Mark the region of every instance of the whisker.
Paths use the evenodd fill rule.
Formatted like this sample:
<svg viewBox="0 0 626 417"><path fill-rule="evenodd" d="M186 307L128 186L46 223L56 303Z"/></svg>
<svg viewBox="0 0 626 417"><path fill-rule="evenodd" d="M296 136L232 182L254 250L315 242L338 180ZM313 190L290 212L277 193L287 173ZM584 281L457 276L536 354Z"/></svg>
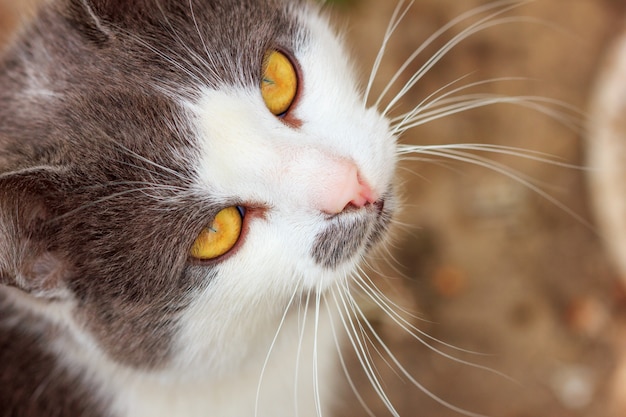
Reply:
<svg viewBox="0 0 626 417"><path fill-rule="evenodd" d="M561 123L574 131L578 131L582 128L583 124L579 117L570 116L565 112L557 110L557 106L564 107L563 103L557 100L539 96L512 96L489 94L475 94L456 97L437 103L441 106L427 112L423 112L427 107L407 116L411 119L406 118L394 129L394 134L401 134L412 128L414 128L439 119L470 110L497 104L514 104L520 106L529 108L545 115ZM565 108L568 111L573 109Z"/></svg>
<svg viewBox="0 0 626 417"><path fill-rule="evenodd" d="M145 187L141 188L138 188L126 190L116 193L111 194L90 202L82 205L63 214L59 215L52 219L52 221L56 221L61 220L74 215L79 212L86 209L97 205L103 202L107 201L137 192L143 192L147 190L151 190L153 187Z"/></svg>
<svg viewBox="0 0 626 417"><path fill-rule="evenodd" d="M528 22L541 23L545 23L532 18L518 16L516 17L510 17L488 20L479 25L473 25L462 32L449 41L424 64L409 80L401 89L398 93L389 103L382 113L384 115L388 114L391 109L397 104L399 100L405 96L407 92L417 84L423 77L427 73L449 52L455 47L463 41L475 34L493 27L514 23ZM493 18L492 14L489 18Z"/></svg>
<svg viewBox="0 0 626 417"><path fill-rule="evenodd" d="M170 179L166 174L143 166L126 161L115 159L111 159L111 161L122 166L126 166L134 170L143 171L148 174L151 180L156 184L158 184L154 178L155 177L159 177L166 181ZM178 177L178 179L184 179L186 183L191 183L191 181L184 177ZM177 187L182 190L186 189L178 186L171 186L173 187Z"/></svg>
<svg viewBox="0 0 626 417"><path fill-rule="evenodd" d="M340 313L340 318L345 329L349 340L370 384L386 407L394 417L401 417L388 397L381 383L377 378L371 363L366 360L366 352L364 348L362 340L358 336L353 320L350 317L350 309L346 301L346 297L350 297L349 293L341 290L341 288L337 287L337 292L331 289L331 293L339 309L345 311L349 317L347 319Z"/></svg>
<svg viewBox="0 0 626 417"><path fill-rule="evenodd" d="M364 260L363 263L366 267L373 271L377 276L382 277L389 278L376 266L372 264L374 260L378 261L382 260L394 271L397 277L402 277L408 280L408 277L402 272L398 266L402 265L402 262L396 258L395 254L392 252L391 248L397 249L399 248L390 242L386 243L379 248L385 252L380 258L369 257L369 260ZM396 225L395 219L391 219Z"/></svg>
<svg viewBox="0 0 626 417"><path fill-rule="evenodd" d="M367 358L376 373L376 378L382 380L382 378L371 352L371 348L388 368L395 374L397 378L401 379L402 377L395 367L391 364L386 356L380 350L375 342L368 333L367 330L358 318L355 321L359 329L360 337L363 342L367 354ZM351 295L348 298L348 303L353 313L351 316L356 318L358 315L356 308L357 302L351 294L351 289L346 288L344 292Z"/></svg>
<svg viewBox="0 0 626 417"><path fill-rule="evenodd" d="M400 161L424 162L450 170L458 174L464 173L459 169L455 168L450 161L441 160L441 158L435 158L424 156L411 155L411 157L401 157ZM419 178L427 183L432 184L433 182L432 180L418 172L414 169L403 165L399 165L398 169L418 177ZM405 226L411 226L411 223L401 223L394 219L393 222L400 225Z"/></svg>
<svg viewBox="0 0 626 417"><path fill-rule="evenodd" d="M298 310L299 314L298 318L302 317L302 322L299 321L299 325L301 329L298 344L298 348L296 354L295 364L294 381L294 399L295 413L296 417L299 415L299 403L298 390L297 390L299 378L300 360L302 352L303 341L306 330L307 319L308 315L308 311L310 303L311 292L308 290L304 306L304 311L300 307Z"/></svg>
<svg viewBox="0 0 626 417"><path fill-rule="evenodd" d="M341 367L349 385L357 400L370 417L376 417L359 392L351 376L342 353L343 350L339 342L337 331L335 327L331 309L326 302L326 308L331 319L330 322L331 330L337 351ZM339 305L335 299L338 315L343 316ZM345 320L342 316L340 320L344 321ZM347 327L345 330L348 331Z"/></svg>
<svg viewBox="0 0 626 417"><path fill-rule="evenodd" d="M507 5L511 5L483 19L470 27L470 28L485 21L493 18L525 3L524 1L516 0L501 0L468 11L460 15L443 26L423 42L405 61L391 78L387 85L380 94L374 106L378 109L382 100L405 71L408 67L424 50L452 28L462 22L493 9L501 8ZM463 32L450 41L439 51L419 70L417 74L423 74L433 66L424 67L436 57L440 57L433 62L439 61L451 47L446 48L453 41L459 37L458 43L472 33ZM397 96L387 107L389 110L402 96ZM382 113L384 114L388 113L388 110ZM415 77L415 74L409 82Z"/></svg>
<svg viewBox="0 0 626 417"><path fill-rule="evenodd" d="M407 145L401 144L397 146L397 154L401 156L419 154L423 151L436 150L450 150L454 151L461 150L466 150L493 153L513 156L542 163L565 168L577 170L588 170L591 168L559 161L552 155L548 153L529 149L503 145L474 143L457 143L459 144L429 145Z"/></svg>
<svg viewBox="0 0 626 417"><path fill-rule="evenodd" d="M98 133L100 133L103 139L107 140L110 144L114 145L116 149L120 149L127 155L156 168L161 171L168 174L172 175L186 183L191 183L190 179L179 172L175 170L162 165L144 156L137 153L113 138L101 129L98 129ZM158 171L150 171L144 168L147 172L152 173L159 175ZM129 166L136 168L139 168L139 166L130 164Z"/></svg>
<svg viewBox="0 0 626 417"><path fill-rule="evenodd" d="M431 107L436 103L441 101L447 97L459 91L473 87L473 84L478 84L483 82L469 84L445 93L442 93L452 86L469 77L473 73L469 73L459 77L436 90L423 99L420 103L417 104L413 110L404 114L391 118L390 122L394 131L397 131L404 121L409 120L424 109Z"/></svg>
<svg viewBox="0 0 626 417"><path fill-rule="evenodd" d="M319 346L318 339L320 320L320 315L321 291L316 291L315 304L314 338L313 347L313 382L316 413L318 417L322 417L322 409L319 382L319 355L318 350Z"/></svg>
<svg viewBox="0 0 626 417"><path fill-rule="evenodd" d="M444 342L426 333L409 322L393 308L396 308L411 317L416 318L409 312L408 312L389 299L383 292L378 289L371 279L365 275L368 279L367 281L359 274L355 274L355 284L382 310L395 322L407 332L417 339L427 347L431 348L433 347L418 337L423 336L446 347L460 352L478 356L488 356L482 353L466 350ZM440 351L434 350L438 353ZM413 334L418 333L419 335Z"/></svg>
<svg viewBox="0 0 626 417"><path fill-rule="evenodd" d="M413 319L432 323L432 322L409 311L389 298L384 291L380 290L378 287L364 270L359 266L357 266L357 274L355 279L363 280L363 277L367 278L371 290L377 294L386 305L395 309L394 312L396 315L399 310L403 314L412 318ZM368 292L364 292L365 296L372 300L372 295ZM464 350L449 346L457 350L462 351ZM444 344L440 341L436 339L432 339L435 341ZM468 353L479 354L474 352L466 352ZM402 273L398 271L400 275L404 275ZM408 279L406 275L404 279ZM377 274L380 276L383 274ZM425 334L423 335L427 336L429 335Z"/></svg>
<svg viewBox="0 0 626 417"><path fill-rule="evenodd" d="M423 393L436 402L445 407L462 415L469 417L489 417L482 414L472 412L456 406L446 401L428 389L422 384L417 381L404 367L399 360L385 343L368 321L364 314L361 310L359 306L354 304L355 312L360 318L360 322L364 323L376 340L386 353L387 357L392 361L400 372L417 388Z"/></svg>
<svg viewBox="0 0 626 417"><path fill-rule="evenodd" d="M449 159L448 160L468 163L486 168L499 173L507 172L509 177L526 186L535 192L535 190L527 185L531 184L538 189L540 184L546 188L549 184L542 184L532 177L522 172L489 158L479 156L473 153L456 150L452 144L448 147L443 147L439 148L437 146L418 152ZM529 160L533 160L552 165L566 167L570 169L584 169L577 166L538 157L529 156L522 153L517 154L511 150L508 154ZM401 160L414 160L410 157L404 156ZM507 154L507 152L502 152L492 151L501 154Z"/></svg>
<svg viewBox="0 0 626 417"><path fill-rule="evenodd" d="M401 115L391 118L391 123L394 133L403 132L409 129L404 127L404 125L414 119L419 114L428 109L437 109L449 104L459 104L465 102L502 98L517 99L522 102L526 100L532 103L535 102L553 106L562 109L560 112L554 111L554 113L559 115L563 120L569 121L563 124L581 125L582 124L579 120L585 117L584 113L577 108L565 102L541 96L534 96L530 97L520 96L507 96L483 93L481 94L475 94L455 95L456 93L483 85L507 81L528 81L528 78L520 77L504 77L488 79L470 83L446 92L445 91L453 85L458 83L473 73L462 76L438 89L426 97L411 111ZM498 103L485 102L485 106ZM566 111L572 114L572 116L567 115ZM516 104L515 100L511 103Z"/></svg>
<svg viewBox="0 0 626 417"><path fill-rule="evenodd" d="M189 7L191 14L192 20L194 24L196 31L201 42L206 55L206 59L210 59L211 58L211 54L208 49L207 45L201 32L196 18L193 6L192 0L189 0ZM205 66L210 70L210 71L214 73L213 69L212 71L212 66L208 65Z"/></svg>
<svg viewBox="0 0 626 417"><path fill-rule="evenodd" d="M287 316L296 297L299 292L299 287L296 287L287 305L280 321L278 327L270 345L269 349L263 364L259 378L259 383L258 381L255 402L255 416L258 416L260 396L261 386L270 357L279 336L281 330L285 322Z"/></svg>
<svg viewBox="0 0 626 417"><path fill-rule="evenodd" d="M405 9L401 10L406 0L400 0L396 6L386 30L382 43L377 55L371 71L364 96L364 103L367 103L372 86L377 74L386 50L387 45L393 34L400 23L413 5L414 1L411 1Z"/></svg>
<svg viewBox="0 0 626 417"><path fill-rule="evenodd" d="M156 191L169 191L177 193L181 193L189 191L187 189L182 187L173 185L156 183L147 181L129 181L122 180L118 181L113 181L105 183L86 186L81 187L76 189L79 191L86 191L91 190L104 189L109 187L132 186L140 185L144 188L150 188Z"/></svg>
<svg viewBox="0 0 626 417"><path fill-rule="evenodd" d="M441 356L454 362L469 367L488 372L508 380L512 382L516 382L513 378L497 370L461 359L453 356L433 346L424 340L422 336L427 338L444 346L460 352L478 356L490 356L485 354L464 349L457 347L439 340L419 329L409 322L386 303L380 291L373 288L361 277L357 276L356 284L366 293L370 296L377 305L402 329L427 348Z"/></svg>
<svg viewBox="0 0 626 417"><path fill-rule="evenodd" d="M178 54L176 58L181 60L187 65L189 69L194 69L199 65L203 70L215 75L215 71L212 66L207 64L203 58L196 52L189 47L189 42L182 39L171 23L160 1L156 0L156 4L160 11L162 16L169 27L169 33L178 43L193 60L192 62L182 57ZM208 53L208 49L202 36L201 35L194 12L191 0L189 0L189 5L192 19L206 54L206 59L210 59L210 54ZM202 79L207 83L210 83L203 71L197 71ZM195 77L196 79L200 79L199 77Z"/></svg>
<svg viewBox="0 0 626 417"><path fill-rule="evenodd" d="M481 158L468 152L458 152L448 149L425 149L418 152L424 154L446 158L457 161L467 163L485 168L509 178L524 186L555 206L566 213L586 228L595 233L597 228L580 215L568 207L563 203L536 185L524 174L492 160Z"/></svg>
<svg viewBox="0 0 626 417"><path fill-rule="evenodd" d="M404 119L410 119L412 115L418 113L423 109L432 107L436 104L448 99L457 101L459 100L455 94L468 89L488 84L493 84L505 81L527 81L529 78L521 77L502 77L476 81L453 89L444 93L443 92L463 80L474 74L476 72L471 72L461 76L454 80L446 84L429 95L424 99L411 111L407 113L391 118L391 123L394 124Z"/></svg>
<svg viewBox="0 0 626 417"><path fill-rule="evenodd" d="M116 29L123 33L139 45L154 53L158 56L163 59L174 67L183 72L193 80L199 83L208 83L208 79L200 72L199 74L192 70L193 66L187 59L179 55L175 59L169 54L160 50L145 39L134 33L133 33L120 27ZM180 64L185 62L186 66ZM164 80L156 80L161 82Z"/></svg>

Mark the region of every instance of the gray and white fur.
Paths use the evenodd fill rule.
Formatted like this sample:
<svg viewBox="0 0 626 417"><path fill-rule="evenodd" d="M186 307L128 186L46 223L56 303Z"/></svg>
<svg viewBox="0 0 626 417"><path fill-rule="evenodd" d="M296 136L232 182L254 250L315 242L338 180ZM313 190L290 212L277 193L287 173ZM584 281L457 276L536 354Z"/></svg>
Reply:
<svg viewBox="0 0 626 417"><path fill-rule="evenodd" d="M0 60L0 382L0 416L188 416L325 416L333 403L338 366L336 333L344 324L337 312L350 277L366 253L383 239L394 211L395 140L386 119L365 104L343 49L316 6L303 1L257 0L55 0L47 3L2 53ZM264 55L274 49L282 51L296 63L300 81L297 99L286 118L277 118L265 107L259 88ZM231 206L245 207L244 231L234 250L212 262L198 262L189 257L190 245L221 209ZM366 184L376 199L357 207L334 192L349 181Z"/></svg>

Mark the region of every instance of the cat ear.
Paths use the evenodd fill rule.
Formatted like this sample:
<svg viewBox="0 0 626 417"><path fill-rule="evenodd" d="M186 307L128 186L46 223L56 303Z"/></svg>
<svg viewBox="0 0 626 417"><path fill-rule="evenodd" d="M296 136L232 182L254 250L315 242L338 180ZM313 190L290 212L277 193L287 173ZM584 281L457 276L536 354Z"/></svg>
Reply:
<svg viewBox="0 0 626 417"><path fill-rule="evenodd" d="M37 168L0 176L0 284L12 286L42 298L58 298L63 296L69 269L64 261L54 251L53 237L55 233L52 211L54 201L60 187L60 178L54 170L46 168Z"/></svg>

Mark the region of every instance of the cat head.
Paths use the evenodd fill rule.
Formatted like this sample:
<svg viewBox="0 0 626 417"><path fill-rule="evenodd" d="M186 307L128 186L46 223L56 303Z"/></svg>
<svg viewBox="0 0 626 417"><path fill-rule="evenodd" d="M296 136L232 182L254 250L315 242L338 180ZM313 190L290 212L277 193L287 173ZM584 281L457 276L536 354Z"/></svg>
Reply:
<svg viewBox="0 0 626 417"><path fill-rule="evenodd" d="M264 0L172 1L59 0L46 7L0 59L0 109L0 282L51 305L67 307L58 323L84 335L105 355L127 365L156 368L175 363L216 365L223 360L224 340L243 343L262 328L260 321L276 322L292 298L345 281L371 247L382 239L394 209L393 176L395 165L394 139L384 118L365 105L344 50L315 5L304 2Z"/></svg>

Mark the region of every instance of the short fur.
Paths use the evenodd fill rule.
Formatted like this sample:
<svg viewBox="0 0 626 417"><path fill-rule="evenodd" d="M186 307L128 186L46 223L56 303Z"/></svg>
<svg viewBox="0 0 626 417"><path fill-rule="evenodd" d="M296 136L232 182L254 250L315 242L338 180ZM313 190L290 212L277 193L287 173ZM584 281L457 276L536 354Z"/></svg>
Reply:
<svg viewBox="0 0 626 417"><path fill-rule="evenodd" d="M323 410L332 404L336 344L330 328L337 317L323 300L331 287L343 285L365 253L382 238L394 209L392 180L395 167L394 142L386 120L364 105L341 46L316 8L302 1L256 0L55 0L41 10L0 58L0 364L0 416L29 416L274 416L316 415L318 386ZM268 113L259 92L263 58L269 49L280 49L295 59L300 75L300 90L289 123ZM235 205L247 207L243 236L233 252L215 262L199 263L188 258L193 240L222 208ZM341 165L356 164L360 180L367 182L380 198L376 203L331 214L322 212L316 203L335 187Z"/></svg>

